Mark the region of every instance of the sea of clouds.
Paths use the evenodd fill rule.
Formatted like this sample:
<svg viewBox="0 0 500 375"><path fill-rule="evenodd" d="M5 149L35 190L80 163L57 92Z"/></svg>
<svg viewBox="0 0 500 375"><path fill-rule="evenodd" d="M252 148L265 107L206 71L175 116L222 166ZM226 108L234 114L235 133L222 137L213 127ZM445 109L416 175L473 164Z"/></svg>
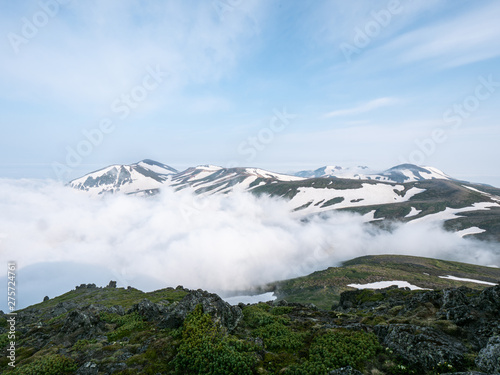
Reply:
<svg viewBox="0 0 500 375"><path fill-rule="evenodd" d="M81 283L94 283L103 287L111 280L116 280L119 286L132 286L145 291L180 285L195 289L200 288L221 293L246 289L272 281L304 275L362 255L375 254L403 254L433 257L485 265L500 265L500 245L461 238L429 223L415 223L411 225L396 225L390 233L368 224L361 215L337 212L305 219L292 215L285 201L238 192L231 194L199 197L188 190L176 192L167 188L158 195L151 197L128 196L117 194L94 198L56 182L47 180L18 180L0 179L0 265L4 264L5 276L0 274L0 282L7 288L7 263L14 260L18 266L17 285L18 308L42 301L44 296L54 297L70 290ZM0 299L0 309L6 311L7 298Z"/></svg>

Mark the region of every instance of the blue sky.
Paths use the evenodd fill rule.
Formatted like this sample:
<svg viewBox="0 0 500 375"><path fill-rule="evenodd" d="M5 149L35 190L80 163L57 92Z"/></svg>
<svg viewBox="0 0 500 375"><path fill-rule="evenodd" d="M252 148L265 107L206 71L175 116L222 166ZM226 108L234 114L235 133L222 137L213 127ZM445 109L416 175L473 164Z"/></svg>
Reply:
<svg viewBox="0 0 500 375"><path fill-rule="evenodd" d="M499 158L500 80L500 3L496 1L370 1L219 0L211 1L103 1L51 0L10 2L2 0L0 19L0 177L70 179L112 163L132 163L148 157L180 169L199 164L254 166L284 172L330 165L367 165L375 169L385 169L405 161L438 167L454 177L500 186Z"/></svg>

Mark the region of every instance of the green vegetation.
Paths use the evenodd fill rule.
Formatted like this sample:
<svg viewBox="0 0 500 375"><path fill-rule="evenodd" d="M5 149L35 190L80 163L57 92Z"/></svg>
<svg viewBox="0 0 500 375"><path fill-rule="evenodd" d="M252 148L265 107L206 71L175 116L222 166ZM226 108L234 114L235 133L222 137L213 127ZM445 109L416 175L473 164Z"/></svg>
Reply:
<svg viewBox="0 0 500 375"><path fill-rule="evenodd" d="M439 278L439 276L453 275L459 277L494 282L500 279L500 269L496 268L479 266L456 262L409 256L386 255L360 257L346 262L340 267L331 267L325 270L315 272L307 276L268 284L267 289L275 290L279 298L290 302L313 303L320 308L327 309L338 302L340 294L345 291L354 289L346 286L350 283L363 284L381 281L402 280L422 288L439 289L464 285L474 289L484 289L484 285Z"/></svg>
<svg viewBox="0 0 500 375"><path fill-rule="evenodd" d="M45 308L54 307L59 303L69 301L76 303L90 301L109 307L118 305L127 309L131 307L139 300L146 298L152 302L159 303L167 301L172 302L179 301L187 295L187 292L181 288L168 288L146 293L134 288L125 289L123 288L80 288L66 293L62 295L41 303L33 305L33 307L41 307Z"/></svg>
<svg viewBox="0 0 500 375"><path fill-rule="evenodd" d="M183 327L182 338L182 342L179 347L178 353L173 362L176 374L222 375L238 374L245 375L251 375L255 361L255 357L249 352L253 347L239 340L227 336L214 323L208 314L204 314L200 304L195 309L185 320Z"/></svg>
<svg viewBox="0 0 500 375"><path fill-rule="evenodd" d="M284 373L288 375L320 375L325 374L334 369L342 367L351 366L355 368L362 368L363 363L370 359L374 358L378 352L382 350L377 338L373 333L367 333L359 331L351 331L339 329L318 336L313 341L309 353L309 359L300 365L292 366Z"/></svg>
<svg viewBox="0 0 500 375"><path fill-rule="evenodd" d="M255 328L252 332L252 336L257 337L262 339L266 350L296 350L302 346L304 335L301 333L295 332L288 327L290 324L290 319L283 315L291 312L294 308L286 307L277 307L270 309L268 304L260 304L243 309L244 313L245 321L250 328Z"/></svg>
<svg viewBox="0 0 500 375"><path fill-rule="evenodd" d="M442 307L443 294L439 292L417 291L398 289L352 291L346 284L391 280L405 280L420 286L434 288L465 285L476 289L462 288L454 292L458 295L456 302L459 308L465 299L488 295L480 292L484 285L441 279L437 276L452 274L461 277L493 281L500 280L499 269L433 259L404 256L383 255L362 257L344 263L342 267L331 268L300 278L280 282L272 285L285 301L241 306L241 311L213 302L213 295L173 287L146 294L135 289L95 288L81 288L19 312L16 358L16 369L9 367L7 356L0 358L0 374L71 374L83 366L93 366L97 372L121 375L144 374L156 375L207 374L288 374L323 375L338 367L351 366L367 375L423 374L432 375L454 371L476 370L475 360L479 351L468 337L487 335L480 340L487 341L489 328L498 326L491 313L475 310L474 303L464 304L472 309ZM426 337L426 345L441 345L440 338L445 337L444 343L458 341L464 345L464 350L455 357L446 355L446 350L436 350L436 356L445 353L442 361L437 360L423 370L412 365L401 350L406 350L399 340L407 340L408 333L415 337ZM0 346L8 344L7 327L0 319ZM314 302L324 310L309 305L292 303L295 297L300 302ZM331 305L339 303L340 293L347 290L351 292L342 295L341 306L332 310ZM476 319L470 327L461 323L464 317ZM460 315L458 320L446 317L449 311ZM157 304L146 303L144 297ZM194 297L202 302L192 303ZM211 308L204 311L207 302ZM382 348L379 338L387 347Z"/></svg>
<svg viewBox="0 0 500 375"><path fill-rule="evenodd" d="M33 363L28 364L18 367L14 370L13 374L18 375L55 375L72 374L77 368L75 361L70 358L58 355L49 355L41 358L37 358Z"/></svg>
<svg viewBox="0 0 500 375"><path fill-rule="evenodd" d="M116 328L107 336L109 341L116 341L128 336L133 332L146 329L147 325L139 314L135 313L125 315L121 316L117 314L101 313L100 318L104 321L116 325Z"/></svg>
<svg viewBox="0 0 500 375"><path fill-rule="evenodd" d="M320 206L322 207L326 207L340 203L344 201L344 198L342 197L336 197L327 201Z"/></svg>

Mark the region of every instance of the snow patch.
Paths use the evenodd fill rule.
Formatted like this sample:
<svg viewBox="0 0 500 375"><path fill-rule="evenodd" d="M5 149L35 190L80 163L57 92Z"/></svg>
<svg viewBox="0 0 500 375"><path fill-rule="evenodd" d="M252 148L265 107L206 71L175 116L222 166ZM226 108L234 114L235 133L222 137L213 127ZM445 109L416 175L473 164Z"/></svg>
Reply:
<svg viewBox="0 0 500 375"><path fill-rule="evenodd" d="M470 282L479 284L483 284L493 286L497 285L498 284L479 280L474 279L462 278L461 278L450 275L446 276L439 276L439 278L446 279L454 280L459 281Z"/></svg>
<svg viewBox="0 0 500 375"><path fill-rule="evenodd" d="M155 173L160 174L174 174L176 173L164 168L157 165L148 164L144 162L139 162L138 165L139 166L147 170L149 170Z"/></svg>
<svg viewBox="0 0 500 375"><path fill-rule="evenodd" d="M408 201L410 198L426 190L425 189L413 188L409 189L403 197L395 192L404 190L404 185L391 185L380 183L373 184L367 183L363 183L361 188L349 189L338 189L306 187L299 188L297 194L290 200L290 204L295 208L300 207L312 201L312 202L307 208L300 211L301 214L306 214L315 213L327 210L354 207L404 202ZM340 202L322 208L321 205L315 206L315 204L323 200L326 202L336 197L344 199Z"/></svg>
<svg viewBox="0 0 500 375"><path fill-rule="evenodd" d="M478 227L471 227L457 232L455 233L461 237L462 237L469 235L482 233L487 231Z"/></svg>
<svg viewBox="0 0 500 375"><path fill-rule="evenodd" d="M475 203L471 206L455 209L450 208L448 207L444 210L436 213L427 215L421 218L415 219L409 222L409 224L413 224L419 222L429 222L431 223L444 221L454 219L461 216L456 214L463 212L481 210L489 210L495 207L500 207L500 204L489 202L482 202L478 203Z"/></svg>
<svg viewBox="0 0 500 375"><path fill-rule="evenodd" d="M411 207L411 209L410 213L405 216L405 218L407 218L412 217L417 215L421 212L423 211L421 210L419 210L414 207Z"/></svg>
<svg viewBox="0 0 500 375"><path fill-rule="evenodd" d="M363 217L362 217L364 222L370 222L380 220L384 220L384 218L376 218L374 217L376 210L373 210L363 215Z"/></svg>
<svg viewBox="0 0 500 375"><path fill-rule="evenodd" d="M403 281L396 280L392 281L383 281L371 283L363 284L349 284L346 286L358 289L381 289L389 287L395 285L399 288L409 287L412 290L431 290L429 289L423 288L413 285L406 281Z"/></svg>

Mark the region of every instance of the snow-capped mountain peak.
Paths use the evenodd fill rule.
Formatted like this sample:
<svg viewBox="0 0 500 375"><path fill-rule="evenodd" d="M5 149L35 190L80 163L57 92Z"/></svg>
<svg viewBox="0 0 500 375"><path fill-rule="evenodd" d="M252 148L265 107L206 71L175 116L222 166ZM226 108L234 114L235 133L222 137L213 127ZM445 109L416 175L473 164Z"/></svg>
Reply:
<svg viewBox="0 0 500 375"><path fill-rule="evenodd" d="M459 235L480 235L484 238L500 238L500 228L491 225L493 218L500 216L500 189L457 181L436 168L402 164L381 172L372 171L365 167L353 167L327 166L311 171L303 171L293 175L277 173L258 168L244 167L227 168L211 165L202 165L179 172L167 165L146 159L132 165L113 165L88 174L69 183L71 187L96 195L110 192L115 193L150 195L165 187L176 190L189 189L199 195L225 194L240 191L249 191L257 196L264 195L285 199L294 215L302 217L334 210L348 210L362 214L365 221L394 220L417 222L422 220L452 223ZM466 216L457 215L468 211L475 219L473 227Z"/></svg>
<svg viewBox="0 0 500 375"><path fill-rule="evenodd" d="M430 167L422 167L411 164L402 164L391 168L381 173L384 176L386 176L392 181L401 183L433 179L443 179L448 180L453 179L447 175L443 172L436 168Z"/></svg>
<svg viewBox="0 0 500 375"><path fill-rule="evenodd" d="M134 166L142 168L151 171L160 175L164 175L177 174L178 172L177 170L169 166L162 163L160 163L150 159L145 159L137 163L130 165L134 167Z"/></svg>
<svg viewBox="0 0 500 375"><path fill-rule="evenodd" d="M69 182L70 186L79 190L87 191L93 195L97 195L105 193L111 193L120 192L130 194L141 192L150 192L161 187L170 176L178 173L178 171L167 165L153 161L153 160L146 159L137 163L129 165L112 165L88 174Z"/></svg>
<svg viewBox="0 0 500 375"><path fill-rule="evenodd" d="M305 178L322 178L320 177L366 180L373 180L389 182L401 183L419 181L431 179L443 179L448 180L453 179L437 168L429 167L422 167L411 164L402 164L381 172L374 171L365 166L351 167L329 166L325 166L312 171L310 170L300 171L294 175Z"/></svg>

